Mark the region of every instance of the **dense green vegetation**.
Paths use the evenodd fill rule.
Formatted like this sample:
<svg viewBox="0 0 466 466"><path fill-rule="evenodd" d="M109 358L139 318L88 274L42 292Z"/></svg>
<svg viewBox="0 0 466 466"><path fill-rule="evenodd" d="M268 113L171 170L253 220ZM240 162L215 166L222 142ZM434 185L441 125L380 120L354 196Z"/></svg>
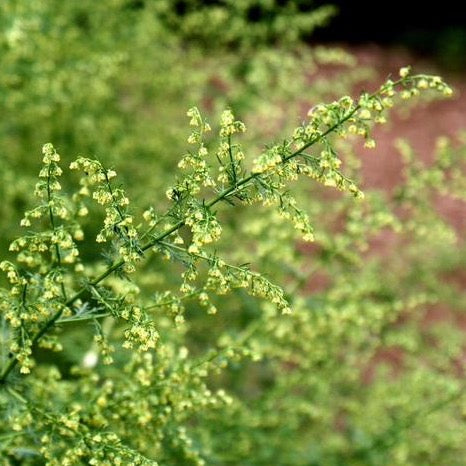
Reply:
<svg viewBox="0 0 466 466"><path fill-rule="evenodd" d="M406 140L396 142L404 161L404 175L392 193L362 188L358 151L361 145L376 150L373 126L386 124L392 112L434 99L451 97L452 90L440 77L414 73L406 66L385 82L352 98L353 88L373 75L340 48L309 48L299 40L327 22L335 12L330 6L309 10L309 2L233 0L224 2L85 0L79 2L4 0L0 5L1 196L0 381L0 457L3 464L317 465L462 464L465 452L463 359L465 336L459 325L466 301L452 277L466 257L454 229L436 212L435 201L440 196L464 197L464 148L440 137L432 165L421 164ZM449 319L429 326L428 315L436 306L448 310ZM376 249L372 244L385 238L394 246Z"/></svg>

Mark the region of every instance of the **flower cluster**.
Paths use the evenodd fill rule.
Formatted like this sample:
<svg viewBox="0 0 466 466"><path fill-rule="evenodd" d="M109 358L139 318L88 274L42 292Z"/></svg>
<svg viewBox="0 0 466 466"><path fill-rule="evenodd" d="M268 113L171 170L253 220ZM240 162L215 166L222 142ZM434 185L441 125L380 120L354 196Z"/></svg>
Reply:
<svg viewBox="0 0 466 466"><path fill-rule="evenodd" d="M288 301L282 288L270 282L264 275L252 271L246 266L238 266L228 263L217 257L209 255L204 252L193 252L190 248L186 249L171 243L164 242L162 246L171 252L171 256L183 263L188 263L189 267L183 275L184 281L180 291L184 294L184 299L196 297L201 306L207 309L207 313L216 315L217 309L210 299L210 294L224 295L236 289L244 289L252 296L261 298L275 305L278 310L285 314L292 312ZM181 304L181 299L172 296L167 295L158 300L157 306L169 306L179 318L184 308ZM197 288L187 282L197 280L199 275L198 270L198 261L208 265L206 281ZM165 299L169 296L172 299Z"/></svg>
<svg viewBox="0 0 466 466"><path fill-rule="evenodd" d="M223 112L220 119L220 143L217 152L217 159L220 163L219 170L219 174L217 178L218 182L224 187L227 185L235 186L237 182L244 173L242 162L245 157L240 145L233 144L232 136L237 133L243 133L247 130L243 122L236 120L232 111L229 109Z"/></svg>
<svg viewBox="0 0 466 466"><path fill-rule="evenodd" d="M42 272L46 270L43 266L43 257L48 254L52 255L54 261L61 267L62 264L72 264L76 262L79 254L75 241L83 239L83 232L76 218L87 215L86 211L70 202L66 196L58 195L62 188L58 179L62 174L62 170L58 164L61 158L51 144L44 144L43 149L43 166L39 174L40 181L36 184L35 195L40 201L38 205L25 213L24 217L21 221L21 227L31 227L33 220L38 221L43 219L49 222L49 229L40 233L28 234L13 241L10 246L10 251L18 252L18 260L29 267L40 267Z"/></svg>
<svg viewBox="0 0 466 466"><path fill-rule="evenodd" d="M192 253L199 253L200 249L205 245L217 241L220 237L222 230L221 226L216 217L210 210L204 206L195 205L193 202L186 213L186 218L185 223L191 228L192 234L192 241L189 250Z"/></svg>
<svg viewBox="0 0 466 466"><path fill-rule="evenodd" d="M193 128L192 132L188 139L188 143L197 146L197 150L184 155L178 164L179 168L186 171L185 175L177 181L176 185L166 191L166 196L171 200L176 201L186 196L198 194L202 187L215 187L215 182L210 173L208 159L209 154L204 142L205 134L211 131L211 127L202 117L198 109L195 106L186 113L190 119L190 124Z"/></svg>
<svg viewBox="0 0 466 466"><path fill-rule="evenodd" d="M155 327L154 322L148 318L147 314L141 310L141 308L137 306L132 306L121 312L121 317L129 322L131 326L125 330L124 334L125 338L123 345L124 348L132 348L136 345L138 345L137 350L144 353L150 349L154 349L159 338L159 334Z"/></svg>
<svg viewBox="0 0 466 466"><path fill-rule="evenodd" d="M70 169L83 171L85 176L80 179L81 188L79 192L81 196L91 196L99 204L105 207L105 216L102 227L95 240L99 243L106 242L110 240L114 240L118 246L118 252L124 263L124 271L128 273L135 271L134 263L140 259L142 252L139 246L138 233L136 228L133 223L133 216L128 213L129 200L122 188L113 188L110 180L117 176L114 170L104 168L100 162L83 157L79 157L78 159L70 164Z"/></svg>

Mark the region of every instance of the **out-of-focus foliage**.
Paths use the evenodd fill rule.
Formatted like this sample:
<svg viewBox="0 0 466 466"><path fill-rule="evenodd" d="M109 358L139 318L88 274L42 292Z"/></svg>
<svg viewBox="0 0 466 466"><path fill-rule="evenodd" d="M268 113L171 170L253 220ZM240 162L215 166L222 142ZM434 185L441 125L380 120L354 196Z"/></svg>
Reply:
<svg viewBox="0 0 466 466"><path fill-rule="evenodd" d="M301 14L298 2L249 1L224 2L126 1L37 2L6 0L0 4L1 48L0 98L2 103L0 208L4 286L0 290L0 456L4 464L98 464L223 465L460 464L465 455L464 334L460 328L466 303L453 276L465 259L455 231L434 208L439 196L464 197L464 149L441 137L433 165L421 165L406 140L397 143L405 164L404 177L391 195L373 190L362 190L355 138L374 149L373 125L386 122L392 106L418 100L418 94L448 96L452 90L438 77L414 76L404 67L398 81L387 81L375 93L349 97L352 85L371 75L340 49L309 49L297 40L328 19L332 8ZM432 325L432 314L443 311L441 324ZM37 154L44 141L43 153L42 167Z"/></svg>
<svg viewBox="0 0 466 466"><path fill-rule="evenodd" d="M209 50L216 46L255 47L259 44L294 44L304 35L308 35L317 27L324 26L337 11L332 5L326 5L312 8L313 1L305 0L213 0L208 1L196 0L161 0L154 8L164 24L172 31L187 41L195 41ZM138 6L136 1L133 5Z"/></svg>

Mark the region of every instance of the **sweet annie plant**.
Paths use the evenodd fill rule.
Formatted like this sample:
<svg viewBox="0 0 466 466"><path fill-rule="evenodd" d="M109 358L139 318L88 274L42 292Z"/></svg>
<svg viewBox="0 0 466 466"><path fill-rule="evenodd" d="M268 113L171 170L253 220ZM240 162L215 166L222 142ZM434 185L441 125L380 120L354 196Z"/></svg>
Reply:
<svg viewBox="0 0 466 466"><path fill-rule="evenodd" d="M187 111L192 131L187 140L190 148L178 162L178 175L166 190L166 198L139 209L118 181L115 170L94 159L79 157L65 168L51 143L43 146L43 163L34 192L36 200L20 221L25 233L9 245L17 260L4 260L0 266L9 282L0 291L2 365L0 374L1 440L0 452L5 464L382 464L404 464L438 457L445 445L456 455L465 429L456 427L455 403L461 401L461 388L453 376L438 377L429 365L408 371L409 390L393 382L388 406L379 401L385 397L383 382L364 387L357 383L364 365L370 361L382 340L404 345L415 354L414 340L392 327L401 312L435 300L435 290L429 287L433 271L425 268L422 287L409 286L410 275L363 258L370 236L384 228L424 237L425 247L441 238L445 245L455 241L446 224L435 220L433 238L420 230L416 215L431 215L428 204L420 210L415 182L423 182L424 194L451 178L452 193L462 191L449 143L439 142L439 162L420 176L405 143L399 143L411 171L393 206L371 192L365 200L357 179L357 163L345 142L356 134L369 149L375 146L371 126L386 122L388 110L399 102L433 90L449 97L451 89L437 76L413 75L404 67L396 81L388 80L376 92L312 107L306 121L281 142L273 143L254 156L240 146L246 126L229 110L222 112L217 137L197 107ZM429 450L407 439L409 429L420 417L440 415L448 418L456 433L445 439L429 431L435 445ZM329 290L306 297L305 287L320 267L334 275ZM341 190L351 195L332 201L309 202L309 184ZM310 270L297 245L298 240L317 243L323 252ZM79 173L75 188L61 183L64 168ZM331 216L344 216L344 229L335 230ZM400 207L414 214L406 222L394 212Z"/></svg>
<svg viewBox="0 0 466 466"><path fill-rule="evenodd" d="M391 105L406 109L417 94L424 98L451 93L439 77L412 76L405 67L396 82L387 82L376 93L338 99L374 76L342 49L303 46L298 37L327 22L334 10L328 7L311 9L308 1L254 0L60 1L3 0L0 4L1 100L0 243L2 250L0 352L0 457L3 464L238 464L242 465L457 464L465 457L464 334L460 327L466 303L454 275L466 258L456 232L435 210L442 196L464 198L464 147L440 137L433 162L421 164L407 141L397 141L405 168L392 193L369 189L362 178L354 140L373 148L372 125L386 122ZM335 102L314 106L302 126L294 129L303 102ZM39 146L51 140L57 148L45 144L39 179L34 196ZM195 103L200 107L189 110L192 134L187 134L185 110ZM70 159L80 153L98 155L99 161L87 158ZM431 326L439 309L450 314ZM331 67L330 73L318 74L322 65Z"/></svg>

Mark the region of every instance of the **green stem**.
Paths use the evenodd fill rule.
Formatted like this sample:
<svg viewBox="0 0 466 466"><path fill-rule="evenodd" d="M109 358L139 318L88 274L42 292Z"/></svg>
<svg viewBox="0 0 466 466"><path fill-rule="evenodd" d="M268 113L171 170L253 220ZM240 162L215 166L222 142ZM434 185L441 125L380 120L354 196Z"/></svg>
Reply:
<svg viewBox="0 0 466 466"><path fill-rule="evenodd" d="M48 168L47 181L47 194L49 217L50 221L53 232L55 233L56 229L55 221L51 204L52 198L50 186L51 174L51 163ZM62 267L61 260L61 254L59 245L56 243L54 244L56 256L56 261L60 271ZM67 296L65 288L63 281L61 281L60 285L63 298L66 300Z"/></svg>
<svg viewBox="0 0 466 466"><path fill-rule="evenodd" d="M237 185L237 176L235 162L233 155L231 141L231 135L228 135L228 150L230 162L231 170L231 174L234 187L235 186Z"/></svg>

